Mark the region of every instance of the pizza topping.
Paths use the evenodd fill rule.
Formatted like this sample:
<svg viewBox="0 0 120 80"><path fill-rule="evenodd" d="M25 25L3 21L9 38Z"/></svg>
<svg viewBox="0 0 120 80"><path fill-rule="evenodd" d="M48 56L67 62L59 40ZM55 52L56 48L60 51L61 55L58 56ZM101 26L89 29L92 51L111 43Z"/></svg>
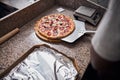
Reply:
<svg viewBox="0 0 120 80"><path fill-rule="evenodd" d="M51 36L51 32L47 32L47 35L50 36Z"/></svg>
<svg viewBox="0 0 120 80"><path fill-rule="evenodd" d="M58 31L57 30L53 30L53 36L54 36L58 35Z"/></svg>
<svg viewBox="0 0 120 80"><path fill-rule="evenodd" d="M66 33L70 30L68 29L66 29L65 28L64 33Z"/></svg>
<svg viewBox="0 0 120 80"><path fill-rule="evenodd" d="M64 27L59 27L60 30L64 30Z"/></svg>
<svg viewBox="0 0 120 80"><path fill-rule="evenodd" d="M41 31L44 32L45 30L45 28L41 28Z"/></svg>

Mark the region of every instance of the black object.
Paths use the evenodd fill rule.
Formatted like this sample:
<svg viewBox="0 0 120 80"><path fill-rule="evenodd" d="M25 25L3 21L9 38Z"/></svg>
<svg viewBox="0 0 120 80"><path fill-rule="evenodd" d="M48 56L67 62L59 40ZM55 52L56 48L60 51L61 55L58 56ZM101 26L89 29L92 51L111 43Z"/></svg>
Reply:
<svg viewBox="0 0 120 80"><path fill-rule="evenodd" d="M101 18L101 14L99 13L95 13L95 15L94 16L90 18L82 15L80 15L76 13L75 12L74 17L78 20L86 22L84 21L86 21L90 23L95 26L97 25Z"/></svg>
<svg viewBox="0 0 120 80"><path fill-rule="evenodd" d="M0 3L0 18L1 18L17 10L18 10L18 9L8 5L1 2Z"/></svg>
<svg viewBox="0 0 120 80"><path fill-rule="evenodd" d="M96 71L92 68L91 64L89 64L81 80L98 80L98 76Z"/></svg>
<svg viewBox="0 0 120 80"><path fill-rule="evenodd" d="M79 8L74 11L74 16L77 20L86 21L90 23L95 26L96 26L102 17L101 13L99 12L95 9L88 7L84 6L80 6Z"/></svg>

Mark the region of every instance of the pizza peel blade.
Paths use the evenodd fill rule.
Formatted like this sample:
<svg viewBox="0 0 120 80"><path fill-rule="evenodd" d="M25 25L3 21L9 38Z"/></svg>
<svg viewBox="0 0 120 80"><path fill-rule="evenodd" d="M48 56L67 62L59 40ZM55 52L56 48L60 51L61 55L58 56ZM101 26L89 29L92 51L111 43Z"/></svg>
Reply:
<svg viewBox="0 0 120 80"><path fill-rule="evenodd" d="M71 34L68 36L64 38L62 38L62 41L69 42L67 43L72 43L82 36L86 33L95 33L95 31L87 31L85 28L85 22L80 21L76 20L74 20L75 25L75 29L72 34Z"/></svg>

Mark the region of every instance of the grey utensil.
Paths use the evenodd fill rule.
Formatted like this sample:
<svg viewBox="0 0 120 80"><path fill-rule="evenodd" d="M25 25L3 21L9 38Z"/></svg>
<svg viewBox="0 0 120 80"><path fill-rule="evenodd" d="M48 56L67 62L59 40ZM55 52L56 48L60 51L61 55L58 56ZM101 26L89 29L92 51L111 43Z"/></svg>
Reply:
<svg viewBox="0 0 120 80"><path fill-rule="evenodd" d="M62 41L69 42L67 43L72 43L82 36L86 33L95 33L97 31L86 30L85 27L85 23L81 21L75 20L74 21L75 25L75 29L72 34L71 34L68 36L64 38L62 38Z"/></svg>

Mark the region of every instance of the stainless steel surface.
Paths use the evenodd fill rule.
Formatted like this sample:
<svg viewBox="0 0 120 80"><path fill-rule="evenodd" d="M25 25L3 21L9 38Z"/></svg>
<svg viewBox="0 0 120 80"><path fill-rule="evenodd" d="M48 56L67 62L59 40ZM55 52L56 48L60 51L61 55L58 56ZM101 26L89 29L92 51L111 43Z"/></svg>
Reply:
<svg viewBox="0 0 120 80"><path fill-rule="evenodd" d="M40 0L0 0L0 2L2 2L6 4L14 7L20 9L22 9Z"/></svg>

